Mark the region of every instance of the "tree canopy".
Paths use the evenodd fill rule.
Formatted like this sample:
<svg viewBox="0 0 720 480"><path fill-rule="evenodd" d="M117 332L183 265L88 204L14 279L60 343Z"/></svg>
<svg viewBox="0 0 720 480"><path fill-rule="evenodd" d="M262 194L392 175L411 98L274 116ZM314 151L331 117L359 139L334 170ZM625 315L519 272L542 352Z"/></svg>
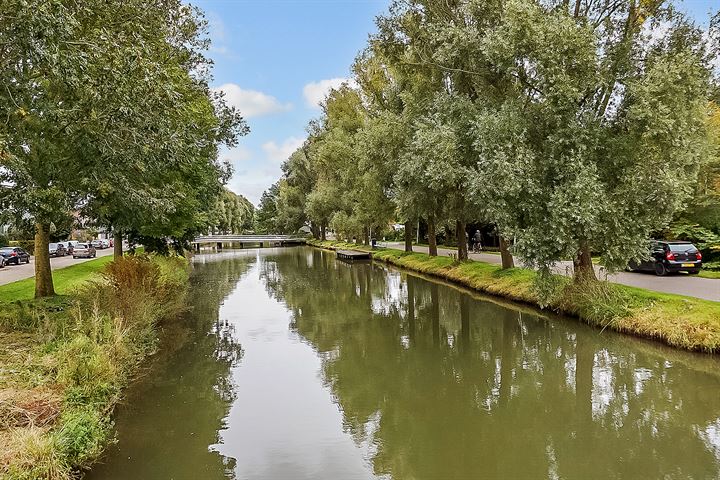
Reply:
<svg viewBox="0 0 720 480"><path fill-rule="evenodd" d="M705 31L667 1L618 0L605 2L518 0L397 0L377 20L378 30L355 60L353 82L331 92L325 101L322 117L310 123L307 142L285 164L275 207L279 217L284 210L293 211L298 221L304 217L319 237L329 225L342 237L367 239L370 231L385 228L389 222L422 220L427 226L431 254L435 254L436 230L447 226L457 240L459 259L467 258L467 223L493 224L499 233L504 267L513 266L512 253L547 279L557 261L574 259L576 280L596 278L590 255L599 255L601 264L610 272L625 267L628 261L648 256L648 238L666 228L691 203L699 210L715 201L717 144L712 141L717 119L718 82L711 66L718 52L717 17ZM283 188L294 191L283 199Z"/></svg>
<svg viewBox="0 0 720 480"><path fill-rule="evenodd" d="M0 11L0 103L5 121L0 127L0 203L21 219L31 219L35 226L36 297L54 294L47 248L51 226L76 212L114 229L116 234L130 231L147 238L183 238L209 226L209 213L230 173L229 166L218 161L217 152L220 145L232 146L248 129L239 114L208 88L210 62L203 54L207 47L206 25L200 11L177 0L73 1L7 0Z"/></svg>

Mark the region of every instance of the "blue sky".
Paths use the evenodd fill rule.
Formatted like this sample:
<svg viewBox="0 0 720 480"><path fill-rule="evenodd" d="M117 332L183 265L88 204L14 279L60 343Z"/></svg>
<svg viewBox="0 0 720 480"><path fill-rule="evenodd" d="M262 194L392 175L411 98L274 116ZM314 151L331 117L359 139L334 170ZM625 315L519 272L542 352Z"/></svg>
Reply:
<svg viewBox="0 0 720 480"><path fill-rule="evenodd" d="M374 31L374 17L386 10L390 0L194 0L193 4L205 10L210 26L210 33L213 45L208 55L215 61L213 88L223 88L229 101L240 109L250 126L252 132L240 141L239 147L221 153L221 158L231 160L235 173L228 186L257 205L262 192L281 176L281 162L305 139L305 127L308 121L321 113L316 103L322 99L329 89L350 76L350 67L358 51L364 47L369 33ZM709 11L720 9L720 0L686 0L679 5L689 11L701 22L706 21Z"/></svg>
<svg viewBox="0 0 720 480"><path fill-rule="evenodd" d="M350 76L350 68L357 52L365 46L369 32L374 31L374 17L386 9L388 0L197 0L192 3L203 9L210 24L210 33L213 45L209 54L214 61L214 87L224 89L228 100L239 108L251 128L251 133L240 140L240 146L220 155L233 163L235 173L228 186L257 205L262 192L281 176L281 162L296 149L306 136L305 127L308 121L321 113L317 104L332 85L336 85Z"/></svg>

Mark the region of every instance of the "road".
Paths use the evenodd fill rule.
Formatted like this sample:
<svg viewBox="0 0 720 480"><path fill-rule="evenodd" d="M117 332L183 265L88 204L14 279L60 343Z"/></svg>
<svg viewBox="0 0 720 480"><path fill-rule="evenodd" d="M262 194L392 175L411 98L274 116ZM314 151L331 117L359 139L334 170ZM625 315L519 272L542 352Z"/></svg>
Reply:
<svg viewBox="0 0 720 480"><path fill-rule="evenodd" d="M14 265L10 265L0 269L0 285L11 283L19 280L34 277L34 257L31 257L31 262L28 264ZM87 261L90 259L73 259L72 256L64 256L66 257L51 258L51 268L54 270L62 268ZM108 249L97 250L97 257L107 256L113 254L113 248L106 248Z"/></svg>
<svg viewBox="0 0 720 480"><path fill-rule="evenodd" d="M635 287L666 293L671 293L720 302L720 280L695 277L684 274L671 275L663 277L659 277L651 273L631 272L621 272L616 274L608 275L607 279L612 282ZM500 254L482 253L469 255L470 259L496 264L501 264ZM572 274L572 261L558 263L555 270L558 274ZM395 249L403 249L405 244L398 242L383 242L382 246ZM457 251L455 249L438 248L438 254L446 256ZM428 253L428 247L413 246L414 251L422 253ZM597 266L599 278L604 278L604 273Z"/></svg>

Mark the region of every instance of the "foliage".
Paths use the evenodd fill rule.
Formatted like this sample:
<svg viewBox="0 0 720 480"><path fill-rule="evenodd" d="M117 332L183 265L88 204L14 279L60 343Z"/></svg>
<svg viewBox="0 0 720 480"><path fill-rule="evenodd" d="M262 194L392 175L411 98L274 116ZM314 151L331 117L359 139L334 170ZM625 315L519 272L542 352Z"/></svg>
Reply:
<svg viewBox="0 0 720 480"><path fill-rule="evenodd" d="M718 48L717 18L705 33L667 1L591 2L579 9L582 2L518 0L494 2L427 0L397 0L377 21L378 29L353 65L357 88L353 94L346 85L329 94L322 117L310 123L307 143L285 164L276 211L304 212L312 224L332 226L342 238L363 237L393 220L412 221L421 218L427 225L431 251L440 232L447 225L461 241L466 221L496 224L508 260L507 244L528 265L540 271L538 292L553 292L551 270L556 262L573 257L577 282L595 276L590 253L599 253L601 264L611 272L625 267L627 260L645 258L650 234L663 230L688 204L690 221L712 230L718 212L716 190L718 140L717 79L712 78L711 61ZM315 228L315 237L322 237L322 228Z"/></svg>
<svg viewBox="0 0 720 480"><path fill-rule="evenodd" d="M100 277L85 273L85 283L74 298L63 297L25 302L3 303L0 316L0 341L5 348L13 338L1 335L9 328L25 330L25 344L33 344L17 358L2 359L11 362L7 366L22 374L13 376L9 383L0 384L0 393L16 391L23 394L8 397L14 410L27 412L16 419L36 418L37 422L24 423L19 420L10 420L0 427L0 476L10 479L40 478L58 480L74 478L76 470L96 460L111 437L111 413L122 389L137 371L141 361L154 350L157 340L157 326L161 321L175 317L184 310L184 296L188 280L187 264L185 259L137 256L124 258L107 265ZM27 397L38 398L36 402L27 402Z"/></svg>
<svg viewBox="0 0 720 480"><path fill-rule="evenodd" d="M720 253L720 235L697 224L692 224L687 222L679 221L670 225L669 232L665 235L667 239L676 240L684 240L692 242L703 254L704 259L708 261L712 260L714 254Z"/></svg>
<svg viewBox="0 0 720 480"><path fill-rule="evenodd" d="M217 160L219 146L234 146L238 136L247 134L247 127L238 113L208 87L210 62L202 54L207 49L206 24L200 11L177 0L149 3L139 0L105 2L98 0L82 2L8 0L0 14L0 45L4 45L0 68L0 82L6 86L0 93L4 122L0 128L0 205L13 213L17 224L31 223L36 236L38 295L52 294L52 274L45 253L53 224L59 238L65 237L70 212L79 211L100 225L113 226L117 232L133 232L139 236L183 239L207 228L210 212L229 173L229 166Z"/></svg>
<svg viewBox="0 0 720 480"><path fill-rule="evenodd" d="M260 203L254 217L255 222L254 229L256 233L284 233L278 224L278 205L280 185L277 181L267 190L261 195Z"/></svg>
<svg viewBox="0 0 720 480"><path fill-rule="evenodd" d="M235 234L244 233L253 228L254 224L255 207L245 197L236 194L225 188L216 200L211 212L211 222L210 229L215 232L222 234Z"/></svg>

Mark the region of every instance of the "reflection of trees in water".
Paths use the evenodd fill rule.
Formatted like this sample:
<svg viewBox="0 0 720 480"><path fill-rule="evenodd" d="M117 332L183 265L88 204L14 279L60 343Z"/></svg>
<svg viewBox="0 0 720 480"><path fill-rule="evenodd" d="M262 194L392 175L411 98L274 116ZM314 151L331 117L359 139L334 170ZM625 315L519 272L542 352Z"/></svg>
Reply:
<svg viewBox="0 0 720 480"><path fill-rule="evenodd" d="M342 410L346 429L360 442L373 442L376 447L373 459L374 471L400 479L466 478L478 475L493 478L542 478L556 474L561 478L660 478L667 474L679 478L718 478L720 462L710 439L720 417L720 381L712 359L668 351L636 340L587 328L574 322L547 321L535 315L476 300L454 289L407 275L397 284L397 273L364 264L350 266L334 261L331 255L314 249L290 258L278 257L267 265L262 276L270 293L287 304L293 313L293 327L322 354L324 377Z"/></svg>
<svg viewBox="0 0 720 480"><path fill-rule="evenodd" d="M222 303L230 294L255 261L255 257L239 257L211 263L199 263L194 266L188 298L191 309L182 320L168 324L164 343L147 378L132 389L128 404L131 408L118 419L120 441L117 463L111 458L106 467L102 465L93 470L93 478L187 478L188 472L207 472L206 478L234 478L234 459L224 457L207 447L219 441L218 433L222 428L236 394L231 378L230 368L241 359L242 349L231 326L220 319L219 310ZM128 457L134 460L125 462Z"/></svg>

